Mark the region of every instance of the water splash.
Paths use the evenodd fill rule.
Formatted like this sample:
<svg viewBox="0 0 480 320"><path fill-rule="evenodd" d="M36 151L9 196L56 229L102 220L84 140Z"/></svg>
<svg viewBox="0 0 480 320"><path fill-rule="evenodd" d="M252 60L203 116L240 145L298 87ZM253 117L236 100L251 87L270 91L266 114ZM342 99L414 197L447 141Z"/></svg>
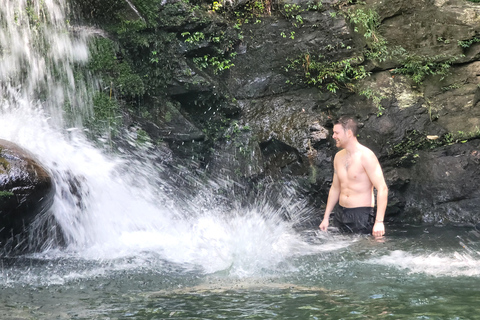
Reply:
<svg viewBox="0 0 480 320"><path fill-rule="evenodd" d="M225 270L238 275L247 275L271 268L293 257L326 249L318 243L312 245L306 237L294 229L305 217L314 214L287 187L278 197L281 204L273 207L265 196L247 208L232 200L234 183L221 178L204 183L199 181L195 197L180 200L175 188L160 179L157 173L162 170L161 165L146 158L141 162L126 155L122 156L105 155L103 151L93 146L83 135L80 115L91 112L92 104L87 88L97 85L94 80L90 84L74 78L75 69L88 61L88 37L93 33L87 28L71 28L67 22L68 9L64 1L47 0L40 2L21 0L0 0L0 111L0 138L12 141L29 150L52 172L57 191L52 209L42 223L47 225L38 230L52 232L51 239L43 245L45 258L73 257L90 260L113 260L154 254L158 259L186 267L199 268L208 273ZM60 229L67 246L60 250L54 236ZM67 123L64 113L75 113L79 116L73 123ZM220 188L227 193L226 201L218 201Z"/></svg>
<svg viewBox="0 0 480 320"><path fill-rule="evenodd" d="M395 250L389 254L381 257L370 260L369 263L390 266L405 270L411 273L423 273L435 276L480 276L480 260L478 256L473 256L465 252L457 251L450 253L439 253L415 254L401 250Z"/></svg>

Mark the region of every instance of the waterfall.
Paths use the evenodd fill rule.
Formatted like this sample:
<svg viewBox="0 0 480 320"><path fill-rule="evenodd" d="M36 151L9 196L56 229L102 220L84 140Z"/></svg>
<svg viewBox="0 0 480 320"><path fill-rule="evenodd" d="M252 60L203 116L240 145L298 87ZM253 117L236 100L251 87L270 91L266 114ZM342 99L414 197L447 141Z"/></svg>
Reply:
<svg viewBox="0 0 480 320"><path fill-rule="evenodd" d="M76 32L74 36L69 30L66 4L61 1L50 0L40 1L14 0L3 0L0 9L0 91L2 99L2 112L10 112L35 105L44 112L51 125L60 127L65 124L63 115L67 110L76 114L79 108L88 108L91 104L85 89L85 84L75 80L74 69L75 64L83 64L88 60L87 36L86 32Z"/></svg>
<svg viewBox="0 0 480 320"><path fill-rule="evenodd" d="M0 138L12 141L29 150L52 172L57 190L46 228L47 232L61 232L67 247L58 247L53 239L44 244L43 251L58 254L75 254L87 259L112 259L148 252L172 263L199 266L209 273L234 267L237 272L247 272L278 264L293 255L309 253L313 248L293 228L301 215L307 213L294 199L293 193L284 197L281 208L273 208L264 200L246 210L239 205L227 206L217 205L211 194L220 189L232 190L232 183L221 179L211 181L199 189L196 197L181 205L173 192L174 188L160 181L157 174L162 169L159 164L145 157L142 162L123 156L106 155L104 151L97 148L84 136L81 117L92 113L92 102L87 89L96 85L94 78L84 81L77 78L74 73L88 62L88 29L72 28L68 23L68 9L65 0L28 1L24 0L0 0ZM285 221L284 216L291 216L290 221Z"/></svg>

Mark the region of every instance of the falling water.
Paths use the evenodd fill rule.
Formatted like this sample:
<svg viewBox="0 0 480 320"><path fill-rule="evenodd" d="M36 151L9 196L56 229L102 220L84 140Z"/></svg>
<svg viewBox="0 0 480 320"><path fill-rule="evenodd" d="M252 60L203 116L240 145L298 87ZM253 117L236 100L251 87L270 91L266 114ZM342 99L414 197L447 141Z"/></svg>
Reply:
<svg viewBox="0 0 480 320"><path fill-rule="evenodd" d="M220 178L198 186L194 197L179 200L175 193L177 189L161 180L156 173L164 169L160 164L146 157L140 162L128 156L107 154L85 138L81 117L92 114L92 103L88 91L97 85L93 77L76 78L74 73L88 62L88 42L92 34L88 29L72 28L68 23L68 8L64 0L0 0L0 138L12 141L32 152L53 174L57 190L53 207L46 218L52 236L37 254L1 259L0 276L1 295L0 318L37 319L96 319L233 318L283 319L396 318L474 319L479 298L478 281L480 274L480 233L475 230L422 227L387 226L388 237L380 242L367 237L346 236L296 228L303 219L317 214L296 199L295 192L287 187L278 194L279 205L271 205L268 197L257 199L246 208L234 202L224 206L216 197L217 191L233 189L230 181ZM66 245L62 246L54 241L53 231L62 232Z"/></svg>

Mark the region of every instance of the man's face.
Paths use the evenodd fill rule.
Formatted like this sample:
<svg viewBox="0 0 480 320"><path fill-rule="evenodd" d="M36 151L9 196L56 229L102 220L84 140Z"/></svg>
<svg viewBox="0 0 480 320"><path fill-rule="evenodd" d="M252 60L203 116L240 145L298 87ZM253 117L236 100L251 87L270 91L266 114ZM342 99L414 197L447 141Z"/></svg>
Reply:
<svg viewBox="0 0 480 320"><path fill-rule="evenodd" d="M344 129L341 124L335 124L333 128L333 138L336 142L336 146L339 148L343 148L346 146L348 139L347 133Z"/></svg>

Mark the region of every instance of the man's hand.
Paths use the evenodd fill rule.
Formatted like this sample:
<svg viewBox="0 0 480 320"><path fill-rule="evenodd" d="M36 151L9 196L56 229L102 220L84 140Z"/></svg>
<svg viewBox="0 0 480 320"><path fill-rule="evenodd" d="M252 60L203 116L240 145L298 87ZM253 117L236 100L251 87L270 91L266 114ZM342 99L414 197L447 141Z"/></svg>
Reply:
<svg viewBox="0 0 480 320"><path fill-rule="evenodd" d="M375 223L373 227L372 235L375 237L381 237L385 234L385 230L384 223L379 221L375 221Z"/></svg>
<svg viewBox="0 0 480 320"><path fill-rule="evenodd" d="M323 219L319 227L321 229L319 230L326 231L327 231L329 224L329 223L328 219Z"/></svg>

